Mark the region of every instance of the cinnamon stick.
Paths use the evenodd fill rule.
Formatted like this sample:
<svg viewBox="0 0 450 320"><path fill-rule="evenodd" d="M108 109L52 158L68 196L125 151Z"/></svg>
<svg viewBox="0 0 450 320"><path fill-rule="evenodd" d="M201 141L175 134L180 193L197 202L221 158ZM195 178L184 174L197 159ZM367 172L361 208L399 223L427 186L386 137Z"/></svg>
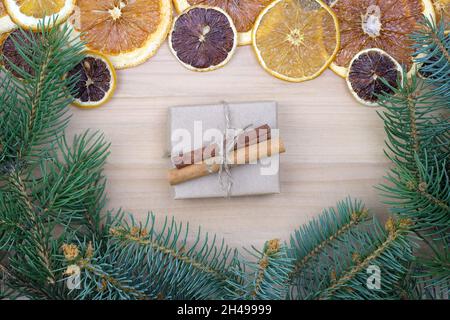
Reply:
<svg viewBox="0 0 450 320"><path fill-rule="evenodd" d="M283 143L279 138L274 140L270 139L257 144L250 145L232 152L229 158L233 160L231 164L233 166L254 163L261 159L269 157L276 154L287 152ZM199 163L185 167L181 169L171 169L169 172L168 177L170 185L174 186L185 182L219 172L220 169L219 158L213 158L207 163L213 163L209 165L205 162Z"/></svg>
<svg viewBox="0 0 450 320"><path fill-rule="evenodd" d="M212 158L216 157L219 151L219 147L216 143L211 145L197 149L185 154L181 154L172 158L173 163L177 169L182 169L186 167L206 160ZM235 150L269 140L271 139L271 130L270 126L266 124L257 128L247 131L239 135L235 144L234 149Z"/></svg>

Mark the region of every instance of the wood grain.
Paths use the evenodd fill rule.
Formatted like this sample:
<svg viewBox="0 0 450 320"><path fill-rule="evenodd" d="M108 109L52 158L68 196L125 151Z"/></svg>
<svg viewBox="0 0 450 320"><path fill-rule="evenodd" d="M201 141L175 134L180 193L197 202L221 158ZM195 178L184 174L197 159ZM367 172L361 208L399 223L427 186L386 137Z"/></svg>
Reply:
<svg viewBox="0 0 450 320"><path fill-rule="evenodd" d="M180 221L189 222L194 231L201 225L203 230L224 237L228 244L234 247L262 246L265 241L275 238L286 240L293 230L320 213L324 207L334 206L336 202L350 195L364 201L374 214L384 216L387 209L380 204L381 199L374 187L382 181L389 164L383 153L384 137L383 124L376 114L376 110L362 106L355 102L348 91L344 80L329 71L316 80L300 84L285 83L270 76L258 65L250 47L239 48L234 58L225 68L211 73L195 73L184 69L170 53L166 43L154 58L145 64L136 68L118 72L119 81L117 94L108 105L96 110L81 110L73 108L73 118L69 130L70 134L79 133L87 129L101 130L112 144L110 157L106 168L109 201L108 208L123 209L133 213L136 219L144 219L147 212L152 211L159 217L174 216ZM166 125L168 107L177 105L217 103L223 100L234 102L268 100L278 101L280 130L288 151L281 159L282 194L272 196L239 198L178 201L173 200L167 180L168 159L163 158L167 142Z"/></svg>

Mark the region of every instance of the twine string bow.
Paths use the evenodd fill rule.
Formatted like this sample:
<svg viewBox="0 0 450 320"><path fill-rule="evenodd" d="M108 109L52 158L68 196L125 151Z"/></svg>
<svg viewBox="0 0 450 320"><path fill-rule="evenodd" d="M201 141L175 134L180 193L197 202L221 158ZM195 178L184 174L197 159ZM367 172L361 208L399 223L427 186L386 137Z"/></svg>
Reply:
<svg viewBox="0 0 450 320"><path fill-rule="evenodd" d="M225 131L223 135L223 142L221 147L219 147L219 154L215 159L214 163L212 163L207 161L208 169L209 173L213 173L213 164L219 165L218 180L222 190L226 192L226 197L230 198L232 194L232 189L234 182L232 175L231 168L232 163L234 159L230 159L230 158L235 147L238 141L239 133L247 130L254 126L251 124L242 129L237 129L232 127L232 121L230 107L227 102L222 101L225 123Z"/></svg>

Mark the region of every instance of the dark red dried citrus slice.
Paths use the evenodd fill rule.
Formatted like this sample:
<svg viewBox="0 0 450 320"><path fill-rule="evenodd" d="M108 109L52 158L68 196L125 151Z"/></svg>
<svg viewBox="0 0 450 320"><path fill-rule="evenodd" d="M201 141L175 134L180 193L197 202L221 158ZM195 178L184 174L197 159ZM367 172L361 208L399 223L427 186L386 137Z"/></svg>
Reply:
<svg viewBox="0 0 450 320"><path fill-rule="evenodd" d="M213 7L218 7L226 11L232 18L238 32L238 45L246 45L251 44L251 33L255 20L263 9L273 1L271 0L232 0L234 1L226 0L174 0L175 7L180 14L182 12L191 6L202 5Z"/></svg>
<svg viewBox="0 0 450 320"><path fill-rule="evenodd" d="M368 49L362 51L356 55L350 64L347 78L347 82L350 89L355 98L360 102L369 106L376 106L378 103L378 95L384 93L394 93L390 87L397 88L399 82L403 77L402 67L395 59L382 50L378 49ZM384 82L385 80L389 86Z"/></svg>
<svg viewBox="0 0 450 320"><path fill-rule="evenodd" d="M237 32L230 16L223 9L201 6L195 6L189 8L176 18L169 36L169 42L172 52L182 65L191 70L204 72L217 69L228 63L235 51L237 44Z"/></svg>
<svg viewBox="0 0 450 320"><path fill-rule="evenodd" d="M74 77L78 77L75 87L74 98L75 98L74 105L83 108L96 108L106 103L112 96L116 87L116 73L110 61L104 56L98 53L88 52L85 57L74 69L69 72L68 76Z"/></svg>
<svg viewBox="0 0 450 320"><path fill-rule="evenodd" d="M13 66L13 65L22 70L27 74L32 75L34 72L30 65L25 60L18 51L16 47L16 43L25 45L26 46L30 45L30 40L36 37L38 35L30 31L17 30L4 35L1 49L2 53L2 62L6 70L10 71L13 75L19 78L22 78L22 75Z"/></svg>
<svg viewBox="0 0 450 320"><path fill-rule="evenodd" d="M434 19L435 15L431 0L338 0L332 4L332 9L336 14L340 22L341 40L341 47L331 68L335 72L342 77L346 77L348 70L349 63L356 54L362 50L372 48L379 48L385 51L403 65L409 70L413 64L412 56L413 52L412 45L412 40L410 36L417 28L424 15L429 18Z"/></svg>

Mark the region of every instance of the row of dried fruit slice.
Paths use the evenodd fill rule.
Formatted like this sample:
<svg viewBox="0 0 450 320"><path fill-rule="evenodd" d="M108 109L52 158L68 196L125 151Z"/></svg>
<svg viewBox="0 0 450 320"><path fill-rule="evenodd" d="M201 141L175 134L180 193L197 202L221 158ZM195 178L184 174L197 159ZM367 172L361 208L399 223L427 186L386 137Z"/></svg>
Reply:
<svg viewBox="0 0 450 320"><path fill-rule="evenodd" d="M321 74L333 60L339 48L339 39L338 20L329 7L323 3L312 0L299 1L295 0L276 0L265 8L256 20L252 36L254 49L260 63L268 72L277 77L287 81L300 82L314 78ZM187 68L196 71L210 71L219 68L227 63L231 58L239 42L239 34L231 16L224 10L218 7L195 5L187 8L175 19L172 30L169 35L169 45L176 58Z"/></svg>
<svg viewBox="0 0 450 320"><path fill-rule="evenodd" d="M333 71L342 77L346 77L349 65L356 53L362 50L372 48L378 48L384 50L407 68L410 69L412 65L412 56L413 52L410 34L416 30L418 23L424 16L433 20L435 19L435 12L431 0L385 0L381 1L361 0L339 0L331 4L332 9L339 18L340 23L341 43L341 47L337 56L331 67Z"/></svg>
<svg viewBox="0 0 450 320"><path fill-rule="evenodd" d="M99 53L87 51L81 62L68 72L68 77L73 77L76 81L73 92L74 104L81 108L94 108L102 105L111 99L116 89L117 77L115 69L108 58ZM17 44L21 44L26 46L33 42L39 43L42 38L40 32L36 32L20 30L16 30L0 37L2 44L2 61L4 68L17 78L24 79L33 74L34 70L30 66L29 62L32 58L33 52L28 50L20 52L17 49Z"/></svg>
<svg viewBox="0 0 450 320"><path fill-rule="evenodd" d="M316 78L329 66L340 76L355 80L355 73L350 77L349 66L357 65L357 61L370 61L355 58L360 51L369 48L378 48L391 59L410 69L412 63L409 34L414 31L423 14L434 19L434 10L431 0L326 0L326 4L319 0L237 0L233 1L219 0L173 0L177 9L184 10L174 21L169 37L170 48L178 60L187 68L198 71L212 71L224 65L231 59L237 45L249 44L250 38L259 62L270 74L287 81L299 82ZM4 0L0 4L0 31L5 32L15 27L13 21L25 28L35 30L42 19L50 14L58 17L56 22L62 22L70 16L69 21L89 50L101 53L101 62L104 54L118 70L137 65L145 61L155 53L169 32L172 16L171 2L166 0ZM435 5L440 7L440 18L445 20L449 0L435 0ZM375 50L372 54L381 54Z"/></svg>
<svg viewBox="0 0 450 320"><path fill-rule="evenodd" d="M28 30L36 30L45 17L53 17L56 23L60 23L68 19L87 46L89 50L100 52L109 58L117 69L132 67L141 64L155 54L157 50L165 39L169 31L172 17L172 0L24 0L0 0L0 33L8 32L14 29L15 23ZM242 45L251 43L251 32L254 21L261 11L272 0L238 0L234 1L220 0L174 0L175 7L181 12L193 5L207 5L221 8L231 16L235 23L238 34L237 44Z"/></svg>
<svg viewBox="0 0 450 320"><path fill-rule="evenodd" d="M222 9L234 23L237 34L236 45L244 45L253 42L259 60L265 69L282 79L293 81L302 81L315 77L333 59L330 66L339 76L346 77L348 65L357 52L374 47L383 49L404 65L410 66L411 62L410 42L408 35L413 31L423 14L434 17L433 1L441 19L449 21L450 0L328 0L324 1L331 7L331 12L323 2L314 0L173 0L175 7L181 14L193 6L203 5ZM70 17L69 21L90 50L100 52L109 57L115 67L119 69L135 66L149 59L157 50L165 39L169 31L172 18L172 2L167 0L3 0L0 3L0 32L6 32L14 28L14 22L26 29L36 29L40 21L47 16L57 17L57 22L62 22ZM297 67L295 60L308 60ZM335 56L335 48L341 44Z"/></svg>
<svg viewBox="0 0 450 320"><path fill-rule="evenodd" d="M37 30L40 24L44 21L53 25L68 21L73 27L76 35L80 35L80 39L85 42L88 50L99 52L109 58L117 69L126 68L136 66L144 62L154 55L167 36L171 23L173 9L171 1L167 0L37 0L0 0L0 33L10 32L15 29L17 25L26 30Z"/></svg>

